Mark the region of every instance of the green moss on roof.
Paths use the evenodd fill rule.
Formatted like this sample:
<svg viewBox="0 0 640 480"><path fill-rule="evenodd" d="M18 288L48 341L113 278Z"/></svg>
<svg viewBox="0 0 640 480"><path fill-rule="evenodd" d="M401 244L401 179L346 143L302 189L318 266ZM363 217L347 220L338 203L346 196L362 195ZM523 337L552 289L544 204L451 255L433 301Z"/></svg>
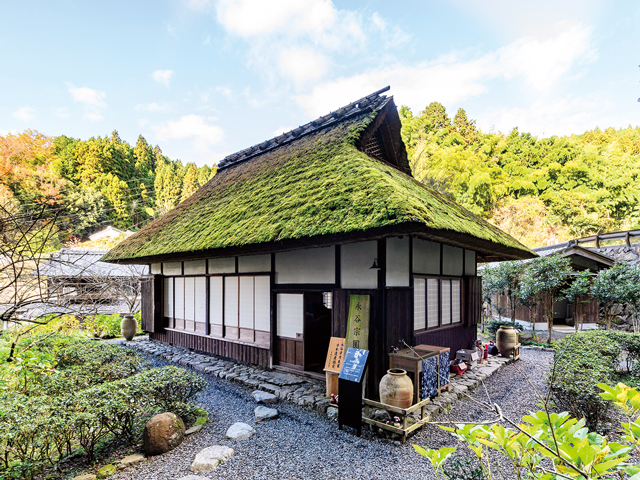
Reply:
<svg viewBox="0 0 640 480"><path fill-rule="evenodd" d="M505 233L402 172L357 150L354 143L375 114L357 117L294 141L236 166L222 170L209 182L174 210L148 225L110 251L102 260L129 260L160 255L240 246L322 235L360 231L408 222L420 222L428 227L468 234L504 246L528 252L527 248Z"/></svg>

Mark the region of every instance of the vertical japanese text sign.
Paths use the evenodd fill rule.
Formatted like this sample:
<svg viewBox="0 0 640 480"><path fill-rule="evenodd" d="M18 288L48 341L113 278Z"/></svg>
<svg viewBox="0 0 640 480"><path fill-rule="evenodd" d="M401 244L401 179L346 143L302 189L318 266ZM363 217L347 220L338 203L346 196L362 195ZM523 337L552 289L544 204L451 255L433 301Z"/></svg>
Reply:
<svg viewBox="0 0 640 480"><path fill-rule="evenodd" d="M349 312L345 345L347 348L368 349L370 310L370 295L350 295L349 306Z"/></svg>

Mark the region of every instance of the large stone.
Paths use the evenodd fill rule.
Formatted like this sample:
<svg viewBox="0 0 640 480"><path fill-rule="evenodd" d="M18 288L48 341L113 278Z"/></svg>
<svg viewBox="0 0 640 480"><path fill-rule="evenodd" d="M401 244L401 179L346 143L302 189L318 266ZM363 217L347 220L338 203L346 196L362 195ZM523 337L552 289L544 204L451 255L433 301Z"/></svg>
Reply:
<svg viewBox="0 0 640 480"><path fill-rule="evenodd" d="M185 435L188 436L196 433L200 431L200 430L205 426L201 424L197 424L185 431Z"/></svg>
<svg viewBox="0 0 640 480"><path fill-rule="evenodd" d="M149 420L145 426L143 436L144 450L147 455L157 455L165 453L173 449L182 443L185 435L185 425L180 417L170 412L166 412L161 414L156 415Z"/></svg>
<svg viewBox="0 0 640 480"><path fill-rule="evenodd" d="M132 454L122 459L117 463L118 469L123 469L131 466L135 466L145 460L144 455L140 454Z"/></svg>
<svg viewBox="0 0 640 480"><path fill-rule="evenodd" d="M272 419L278 417L278 412L276 409L270 408L263 406L257 406L254 411L256 421L260 421Z"/></svg>
<svg viewBox="0 0 640 480"><path fill-rule="evenodd" d="M218 467L220 463L227 460L234 455L234 450L225 446L212 446L204 449L199 453L196 456L190 468L191 471L195 473L211 471Z"/></svg>
<svg viewBox="0 0 640 480"><path fill-rule="evenodd" d="M93 474L85 474L76 477L75 476L73 480L96 480L97 478L97 476Z"/></svg>
<svg viewBox="0 0 640 480"><path fill-rule="evenodd" d="M252 396L257 403L270 404L274 404L278 402L278 397L272 393L261 391L256 389L252 394Z"/></svg>
<svg viewBox="0 0 640 480"><path fill-rule="evenodd" d="M240 422L236 422L226 431L226 437L233 440L241 440L249 438L255 434L256 430L248 424Z"/></svg>
<svg viewBox="0 0 640 480"><path fill-rule="evenodd" d="M101 468L97 471L97 479L105 479L117 473L117 468L115 465L111 464L107 464Z"/></svg>

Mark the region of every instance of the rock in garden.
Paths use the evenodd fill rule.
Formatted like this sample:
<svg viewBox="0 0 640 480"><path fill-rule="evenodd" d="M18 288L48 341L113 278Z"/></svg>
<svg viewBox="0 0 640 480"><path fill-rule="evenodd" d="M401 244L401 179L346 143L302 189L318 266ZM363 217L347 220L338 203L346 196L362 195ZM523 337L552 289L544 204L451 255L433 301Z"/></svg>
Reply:
<svg viewBox="0 0 640 480"><path fill-rule="evenodd" d="M73 479L71 480L96 480L97 478L97 476L93 474L84 474L86 475L81 475L76 477Z"/></svg>
<svg viewBox="0 0 640 480"><path fill-rule="evenodd" d="M186 475L188 476L181 477L177 480L210 480L206 477L197 475Z"/></svg>
<svg viewBox="0 0 640 480"><path fill-rule="evenodd" d="M101 468L97 471L97 479L105 479L117 473L117 468L115 465L111 464L107 464Z"/></svg>
<svg viewBox="0 0 640 480"><path fill-rule="evenodd" d="M252 396L257 403L270 404L274 404L278 402L277 396L272 393L268 392L257 390L252 392Z"/></svg>
<svg viewBox="0 0 640 480"><path fill-rule="evenodd" d="M118 463L118 469L123 469L131 466L135 466L145 460L144 455L140 454L133 454L121 459Z"/></svg>
<svg viewBox="0 0 640 480"><path fill-rule="evenodd" d="M226 431L226 437L233 440L241 440L249 438L255 434L256 430L248 424L240 422L236 422Z"/></svg>
<svg viewBox="0 0 640 480"><path fill-rule="evenodd" d="M204 449L196 455L195 459L192 464L190 470L196 473L210 471L218 467L221 462L225 461L234 455L234 450L225 446L212 446Z"/></svg>
<svg viewBox="0 0 640 480"><path fill-rule="evenodd" d="M157 455L165 453L180 445L184 439L185 429L184 423L180 417L170 412L166 412L154 416L146 424L143 435L144 450L147 455Z"/></svg>
<svg viewBox="0 0 640 480"><path fill-rule="evenodd" d="M329 419L333 420L337 420L338 418L338 412L339 412L338 408L334 407L329 407L327 410L327 415Z"/></svg>
<svg viewBox="0 0 640 480"><path fill-rule="evenodd" d="M254 411L256 421L261 421L275 418L278 416L278 412L276 409L270 408L263 406L257 406Z"/></svg>
<svg viewBox="0 0 640 480"><path fill-rule="evenodd" d="M200 431L204 426L203 424L198 424L194 425L187 430L185 431L185 435L188 436L196 433Z"/></svg>

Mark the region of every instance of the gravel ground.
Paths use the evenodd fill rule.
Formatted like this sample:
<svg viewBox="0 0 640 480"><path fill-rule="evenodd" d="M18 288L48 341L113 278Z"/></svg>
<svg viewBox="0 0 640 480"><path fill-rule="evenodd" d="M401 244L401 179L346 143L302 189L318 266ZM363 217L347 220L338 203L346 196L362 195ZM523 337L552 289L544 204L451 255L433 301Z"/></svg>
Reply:
<svg viewBox="0 0 640 480"><path fill-rule="evenodd" d="M210 387L200 394L198 402L210 412L210 421L201 432L186 439L178 448L111 477L115 480L176 479L189 474L189 467L196 454L206 446L225 445L235 449L235 456L214 470L200 475L213 479L387 479L400 475L406 479L435 479L428 461L413 451L412 443L433 448L456 445L456 439L435 426L427 426L400 446L387 440L381 440L366 431L360 439L353 434L338 430L337 424L318 412L285 402L276 405L281 415L278 419L254 424L253 411L256 405L250 395L251 390L240 385L204 375ZM517 419L535 407L537 398L531 386L512 365L507 365L486 380L485 384L492 401L500 405L506 416ZM544 378L554 355L550 352L523 349L521 360L516 364L539 390L544 390ZM447 415L440 415L439 420L477 421L490 418L490 414L470 400L459 400ZM230 425L239 421L254 425L258 433L248 440L230 441L225 438L225 432ZM476 398L486 401L488 393L481 387L471 393ZM157 367L171 363L157 357L149 356Z"/></svg>

